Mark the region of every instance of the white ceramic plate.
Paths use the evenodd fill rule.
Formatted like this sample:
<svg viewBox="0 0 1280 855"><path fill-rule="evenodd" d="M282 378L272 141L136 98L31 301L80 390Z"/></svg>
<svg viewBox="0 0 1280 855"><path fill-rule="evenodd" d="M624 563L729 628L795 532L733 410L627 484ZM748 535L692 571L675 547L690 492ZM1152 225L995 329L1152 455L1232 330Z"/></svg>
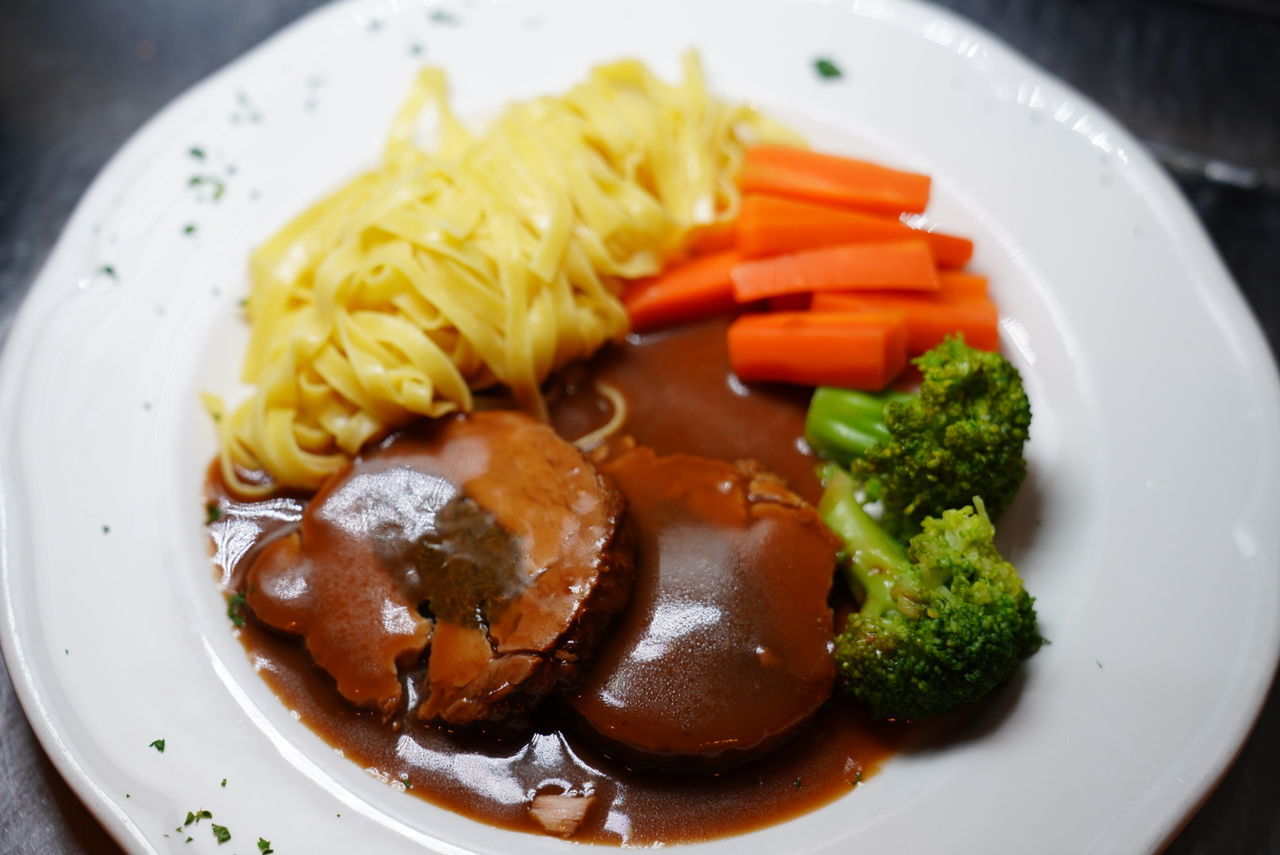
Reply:
<svg viewBox="0 0 1280 855"><path fill-rule="evenodd" d="M978 730L943 747L904 754L849 797L785 825L697 847L702 852L1147 852L1165 843L1222 772L1249 729L1273 671L1277 649L1280 394L1267 348L1232 283L1177 191L1116 121L979 30L932 7L896 0L845 2L565 2L341 3L310 16L180 98L134 137L92 186L35 286L6 347L0 396L4 653L26 711L55 764L129 852L221 852L204 823L190 845L175 829L188 810L208 808L244 854L261 835L283 853L567 852L571 845L485 827L403 795L339 756L293 717L260 680L230 630L205 557L199 489L214 438L196 397L203 388L232 393L245 333L238 316L248 250L303 204L374 159L389 118L420 61L447 67L463 114L489 115L507 99L564 88L597 61L638 54L669 75L683 47L699 47L715 88L727 97L752 100L799 125L817 146L877 157L936 175L932 219L979 241L973 267L992 276L1008 351L1026 375L1035 408L1031 479L1004 529L1005 542L1037 597L1049 645L987 709ZM844 77L824 81L812 66L818 56L836 61Z"/></svg>

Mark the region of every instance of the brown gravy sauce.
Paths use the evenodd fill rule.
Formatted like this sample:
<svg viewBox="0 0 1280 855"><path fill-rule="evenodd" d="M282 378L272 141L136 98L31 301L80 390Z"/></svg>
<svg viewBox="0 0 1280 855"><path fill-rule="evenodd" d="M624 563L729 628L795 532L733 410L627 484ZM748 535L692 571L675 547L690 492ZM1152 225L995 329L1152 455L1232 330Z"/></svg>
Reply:
<svg viewBox="0 0 1280 855"><path fill-rule="evenodd" d="M902 725L870 722L863 711L840 696L832 699L780 750L720 772L639 770L605 753L575 730L573 714L555 697L538 711L530 729L511 735L448 730L425 724L414 715L425 665L402 674L404 700L390 721L357 709L340 696L331 677L315 666L299 638L280 634L248 619L238 633L261 675L291 710L339 751L390 784L437 805L487 823L515 830L544 833L528 810L533 797L545 794L594 795L574 841L636 845L697 841L741 833L801 815L845 794L893 753L906 734ZM723 322L718 321L631 340L601 353L588 367L565 372L551 396L553 424L566 438L577 437L608 420L610 407L594 392L594 382L609 382L629 402L626 432L661 454L684 452L725 460L754 459L785 478L796 493L815 501L819 491L812 458L800 442L807 393L738 385L728 371ZM232 589L261 544L296 524L304 504L298 497L243 504L226 500L212 466L208 495L221 503L221 517L210 525L223 586Z"/></svg>

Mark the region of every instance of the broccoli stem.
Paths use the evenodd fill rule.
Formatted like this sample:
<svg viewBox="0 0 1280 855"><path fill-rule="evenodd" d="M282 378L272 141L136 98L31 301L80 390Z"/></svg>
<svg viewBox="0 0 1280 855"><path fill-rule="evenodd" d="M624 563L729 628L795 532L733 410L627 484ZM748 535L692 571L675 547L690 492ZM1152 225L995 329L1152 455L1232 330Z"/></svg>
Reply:
<svg viewBox="0 0 1280 855"><path fill-rule="evenodd" d="M856 484L848 472L832 466L827 471L826 485L817 509L822 519L843 543L848 559L840 563L852 588L865 594L859 614L874 618L898 607L893 591L897 581L911 564L903 546L890 536L863 510L856 496Z"/></svg>
<svg viewBox="0 0 1280 855"><path fill-rule="evenodd" d="M806 416L805 439L814 450L825 457L847 464L852 460L862 456L877 443L887 442L891 436L884 424L884 408L889 401L911 399L911 394L895 392L876 394L831 387L819 387L814 393Z"/></svg>

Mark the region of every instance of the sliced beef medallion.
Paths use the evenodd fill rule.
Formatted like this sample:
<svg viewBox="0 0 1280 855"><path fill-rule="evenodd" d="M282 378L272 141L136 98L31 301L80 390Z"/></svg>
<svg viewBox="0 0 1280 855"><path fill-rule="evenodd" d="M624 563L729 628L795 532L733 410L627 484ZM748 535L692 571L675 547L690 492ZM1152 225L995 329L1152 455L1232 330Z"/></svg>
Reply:
<svg viewBox="0 0 1280 855"><path fill-rule="evenodd" d="M706 768L730 765L773 748L803 724L829 696L835 675L832 654L833 618L828 602L837 545L814 511L777 478L749 464L736 465L689 455L656 456L652 450L638 447L601 466L625 495L636 536L636 584L631 599L570 702L595 736L628 763Z"/></svg>
<svg viewBox="0 0 1280 855"><path fill-rule="evenodd" d="M344 698L389 714L402 702L400 668L429 650L425 681L418 689L420 717L453 725L499 721L526 711L546 694L574 680L583 655L629 593L632 557L619 527L624 502L577 450L543 424L520 413L495 411L436 421L388 440L331 478L307 506L297 531L268 543L249 569L246 600L257 618L274 627L302 635L315 662L333 676Z"/></svg>

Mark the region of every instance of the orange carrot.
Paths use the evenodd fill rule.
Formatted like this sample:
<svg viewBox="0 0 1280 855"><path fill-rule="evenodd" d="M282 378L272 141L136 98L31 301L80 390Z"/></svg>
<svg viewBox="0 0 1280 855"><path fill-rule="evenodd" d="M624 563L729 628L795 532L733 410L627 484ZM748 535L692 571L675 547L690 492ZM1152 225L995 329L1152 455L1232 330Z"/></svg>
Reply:
<svg viewBox="0 0 1280 855"><path fill-rule="evenodd" d="M936 346L949 334L962 333L970 347L993 351L999 347L998 316L995 304L988 297L935 297L893 293L868 294L845 292L815 294L810 310L815 313L834 313L843 318L848 312L864 312L878 314L897 312L904 318L907 331L907 354L914 357Z"/></svg>
<svg viewBox="0 0 1280 855"><path fill-rule="evenodd" d="M763 146L747 149L739 179L743 192L761 192L826 202L886 213L923 212L927 204L931 179L925 175L896 170L865 161L781 146Z"/></svg>
<svg viewBox="0 0 1280 855"><path fill-rule="evenodd" d="M777 381L809 385L828 385L874 391L885 388L902 370L906 363L906 328L902 315L895 313L834 313L795 312L744 315L733 322L728 331L728 348L731 367L740 379L752 381Z"/></svg>
<svg viewBox="0 0 1280 855"><path fill-rule="evenodd" d="M857 243L802 251L787 255L741 263L732 269L733 294L740 303L790 294L834 290L886 289L936 292L940 285L931 253L921 240L886 243Z"/></svg>
<svg viewBox="0 0 1280 855"><path fill-rule="evenodd" d="M632 283L623 294L623 302L628 312L633 330L644 331L690 321L733 310L735 305L729 272L741 261L735 252L725 251L694 258L676 265L656 276Z"/></svg>
<svg viewBox="0 0 1280 855"><path fill-rule="evenodd" d="M942 233L917 230L898 219L810 202L758 193L744 195L737 225L737 245L740 253L748 258L781 254L806 249L846 243L902 240L917 237L928 243L939 267L954 268L963 266L972 255L973 245L970 240Z"/></svg>
<svg viewBox="0 0 1280 855"><path fill-rule="evenodd" d="M988 281L985 277L970 273L955 271L939 271L939 296L950 299L965 298L988 298Z"/></svg>
<svg viewBox="0 0 1280 855"><path fill-rule="evenodd" d="M690 234L686 248L691 256L696 256L735 248L737 225L735 220L722 220L695 228Z"/></svg>

